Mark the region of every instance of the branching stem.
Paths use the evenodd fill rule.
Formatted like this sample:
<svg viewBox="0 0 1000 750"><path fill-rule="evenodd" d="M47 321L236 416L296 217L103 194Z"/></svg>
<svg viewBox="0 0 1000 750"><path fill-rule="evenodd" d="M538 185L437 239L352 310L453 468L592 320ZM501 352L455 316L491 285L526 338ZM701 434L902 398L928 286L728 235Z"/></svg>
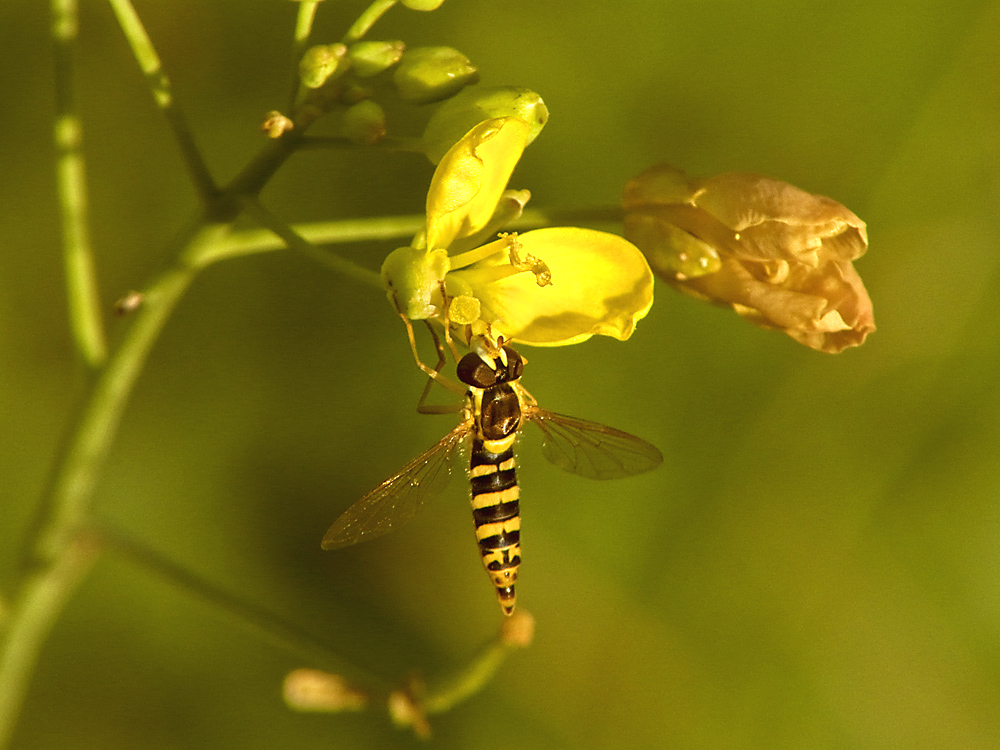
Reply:
<svg viewBox="0 0 1000 750"><path fill-rule="evenodd" d="M155 99L172 129L204 209L169 249L176 261L147 285L127 331L109 355L106 347L89 237L80 123L74 110L72 79L72 45L76 35L76 0L50 0L56 49L57 115L55 130L68 288L75 346L93 372L89 391L69 426L23 555L24 569L9 606L0 621L0 748L8 746L39 650L63 607L102 549L91 529L94 491L127 402L154 343L184 293L201 270L219 260L292 247L353 280L381 290L378 273L321 249L317 245L410 237L423 229L424 216L401 216L289 226L265 210L256 198L261 189L303 142L305 127L292 130L267 144L237 177L221 190L212 177L175 102L170 83L130 0L109 0ZM426 711L441 712L479 688L494 672L504 656L502 646L490 646L474 659L470 667L427 694ZM375 0L344 37L349 43L362 37L397 0ZM568 216L586 221L586 215L526 211L511 229L548 225ZM317 2L302 2L296 32L296 45L305 45ZM233 223L242 212L250 213L264 229L232 232ZM597 220L614 219L613 212L590 217Z"/></svg>
<svg viewBox="0 0 1000 750"><path fill-rule="evenodd" d="M172 130L180 148L182 156L199 195L206 205L216 194L217 188L197 146L183 114L176 105L169 79L163 69L158 55L143 25L130 0L108 0L115 14L136 59L147 80L157 106L162 110Z"/></svg>

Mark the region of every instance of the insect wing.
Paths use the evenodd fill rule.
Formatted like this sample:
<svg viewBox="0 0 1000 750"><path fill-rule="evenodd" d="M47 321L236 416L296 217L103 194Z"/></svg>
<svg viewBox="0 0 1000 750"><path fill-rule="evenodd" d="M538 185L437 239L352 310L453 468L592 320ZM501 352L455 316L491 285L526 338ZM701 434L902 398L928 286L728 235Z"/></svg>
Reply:
<svg viewBox="0 0 1000 750"><path fill-rule="evenodd" d="M655 446L631 434L600 424L531 407L526 412L525 416L543 432L542 454L552 463L563 470L593 479L613 479L635 475L654 469L662 463L663 456Z"/></svg>
<svg viewBox="0 0 1000 750"><path fill-rule="evenodd" d="M452 459L456 450L470 430L471 421L462 423L430 449L409 463L396 475L385 481L345 511L327 531L322 542L323 549L336 549L380 536L407 522L431 499L442 491L450 479Z"/></svg>

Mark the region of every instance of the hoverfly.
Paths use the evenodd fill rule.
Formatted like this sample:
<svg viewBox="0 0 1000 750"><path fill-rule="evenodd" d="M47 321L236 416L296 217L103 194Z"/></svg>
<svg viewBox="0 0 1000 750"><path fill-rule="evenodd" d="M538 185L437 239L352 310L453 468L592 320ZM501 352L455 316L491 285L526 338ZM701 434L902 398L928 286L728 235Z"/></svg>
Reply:
<svg viewBox="0 0 1000 750"><path fill-rule="evenodd" d="M520 520L513 445L524 420L539 426L543 434L543 453L550 462L567 471L592 479L611 479L634 475L653 469L663 461L658 448L630 434L592 422L543 411L519 383L525 361L511 346L503 346L494 358L471 351L459 360L457 377L468 386L462 422L436 444L346 510L328 530L321 545L325 549L335 549L380 536L407 521L447 484L455 451L471 437L470 463L471 499L477 539L483 562L496 591L503 614L511 615L515 606L515 583L520 562Z"/></svg>

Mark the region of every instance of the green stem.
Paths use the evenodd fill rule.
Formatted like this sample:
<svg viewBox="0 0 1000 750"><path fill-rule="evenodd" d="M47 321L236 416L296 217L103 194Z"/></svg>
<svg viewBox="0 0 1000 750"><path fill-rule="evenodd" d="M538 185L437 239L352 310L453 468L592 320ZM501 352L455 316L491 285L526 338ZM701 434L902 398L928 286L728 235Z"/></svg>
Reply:
<svg viewBox="0 0 1000 750"><path fill-rule="evenodd" d="M294 33L291 70L293 74L290 99L288 105L288 111L289 117L293 113L297 97L300 90L301 82L299 71L299 63L307 47L316 11L321 0L300 0Z"/></svg>
<svg viewBox="0 0 1000 750"><path fill-rule="evenodd" d="M299 127L287 132L279 138L268 142L224 189L224 194L234 197L237 202L241 196L256 196L263 188L274 174L295 152L304 134ZM234 204L231 208L238 213L239 206Z"/></svg>
<svg viewBox="0 0 1000 750"><path fill-rule="evenodd" d="M383 241L410 238L424 226L426 218L423 214L404 215L310 223L291 225L290 229L313 246L371 241ZM269 230L254 229L233 232L212 245L202 248L197 263L209 263L228 258L240 257L279 250L286 247L286 242ZM623 214L619 207L601 207L581 210L550 210L538 209L526 210L519 219L508 224L504 229L523 230L548 226L620 222Z"/></svg>
<svg viewBox="0 0 1000 750"><path fill-rule="evenodd" d="M170 82L162 67L161 62L143 25L130 0L108 0L137 62L145 75L157 106L162 110L180 147L183 159L201 199L207 205L217 193L217 187L204 161L183 115L174 100Z"/></svg>
<svg viewBox="0 0 1000 750"><path fill-rule="evenodd" d="M60 205L63 248L70 322L74 342L81 358L92 370L101 367L107 355L107 347L102 318L89 230L89 217L84 158L82 150L82 126L77 112L74 79L74 50L78 27L77 0L52 0L51 8L55 58L56 115L54 125L58 201Z"/></svg>
<svg viewBox="0 0 1000 750"><path fill-rule="evenodd" d="M312 223L292 225L291 229L309 243L316 245L351 243L367 241L383 241L410 237L423 227L425 218L423 214ZM234 232L209 247L203 248L197 259L198 263L206 264L229 258L241 257L280 250L286 248L286 242L269 229L254 229Z"/></svg>
<svg viewBox="0 0 1000 750"><path fill-rule="evenodd" d="M293 49L295 53L295 70L299 59L304 51L309 38L316 11L321 0L302 0L299 5L294 34L294 40Z"/></svg>
<svg viewBox="0 0 1000 750"><path fill-rule="evenodd" d="M173 562L155 550L121 531L101 522L98 533L110 551L115 552L177 586L186 593L193 594L217 607L234 615L241 623L246 624L266 640L307 660L340 671L360 672L342 655L332 651L317 639L269 612L254 606L208 582Z"/></svg>
<svg viewBox="0 0 1000 750"><path fill-rule="evenodd" d="M525 209L521 216L504 227L505 230L517 230L553 226L571 226L610 223L619 224L623 221L624 211L620 206L604 206L581 209Z"/></svg>
<svg viewBox="0 0 1000 750"><path fill-rule="evenodd" d="M37 569L25 578L13 603L3 634L3 649L0 653L0 747L7 747L11 740L32 673L43 643L69 598L99 554L99 548L88 535L81 535L74 538L51 565Z"/></svg>
<svg viewBox="0 0 1000 750"><path fill-rule="evenodd" d="M324 252L299 234L290 226L268 212L257 200L248 198L244 203L247 212L260 224L275 234L291 249L304 255L344 276L380 290L383 288L380 275L336 254Z"/></svg>
<svg viewBox="0 0 1000 750"><path fill-rule="evenodd" d="M145 290L143 301L126 333L93 386L88 400L70 433L70 440L63 450L58 470L42 505L42 513L33 553L35 559L44 562L56 559L69 540L87 521L97 476L119 423L124 407L151 348L171 312L200 269L187 259L197 255L202 246L210 244L228 229L225 225L211 224L203 226L199 225L186 233L182 243L187 249L178 263L163 273Z"/></svg>
<svg viewBox="0 0 1000 750"><path fill-rule="evenodd" d="M383 15L397 3L397 0L374 0L368 8L364 11L350 28L341 41L348 45L362 38L379 19Z"/></svg>
<svg viewBox="0 0 1000 750"><path fill-rule="evenodd" d="M370 150L374 149L388 151L415 153L423 154L425 151L422 139L415 137L388 137L377 143L369 145L362 145L342 136L307 136L300 141L299 148L304 149L311 149L334 148L340 150Z"/></svg>
<svg viewBox="0 0 1000 750"><path fill-rule="evenodd" d="M422 704L424 711L429 715L447 712L456 705L480 691L495 675L512 649L498 636L459 671L433 684L429 685Z"/></svg>
<svg viewBox="0 0 1000 750"><path fill-rule="evenodd" d="M181 239L188 251L150 286L130 328L95 381L86 402L77 415L59 457L56 472L44 496L26 557L28 573L21 582L0 642L0 748L9 742L31 671L50 628L75 587L99 551L82 537L90 515L96 483L128 398L156 338L169 315L200 268L187 260L204 244L211 244L227 227L219 224L199 225Z"/></svg>

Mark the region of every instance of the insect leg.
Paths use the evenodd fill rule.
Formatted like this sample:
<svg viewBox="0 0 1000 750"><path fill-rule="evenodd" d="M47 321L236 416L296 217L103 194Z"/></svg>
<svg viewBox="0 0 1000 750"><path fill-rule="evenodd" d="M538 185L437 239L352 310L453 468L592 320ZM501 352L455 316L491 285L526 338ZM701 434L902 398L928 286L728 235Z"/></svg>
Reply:
<svg viewBox="0 0 1000 750"><path fill-rule="evenodd" d="M446 322L444 329L445 340L448 345L455 360L457 363L461 358L460 353L458 352L451 334L451 323L449 315L451 300L447 294L444 281L440 281L440 290L445 307L444 317Z"/></svg>
<svg viewBox="0 0 1000 750"><path fill-rule="evenodd" d="M431 388L434 382L445 384L453 390L458 390L464 393L464 389L439 374L447 361L445 351L435 330L429 321L424 321L427 325L439 356L435 372L437 374L427 381L418 402L417 411L423 414L441 414L458 412L464 407L463 403L440 405L432 405L426 403Z"/></svg>
<svg viewBox="0 0 1000 750"><path fill-rule="evenodd" d="M425 321L435 341L435 345L439 355L438 369L432 369L421 360L417 349L413 327L410 320L399 307L394 294L393 301L396 311L406 328L408 339L415 362L420 369L432 379L450 390L464 394L466 389L440 374L440 369L444 364L444 351L429 321Z"/></svg>

